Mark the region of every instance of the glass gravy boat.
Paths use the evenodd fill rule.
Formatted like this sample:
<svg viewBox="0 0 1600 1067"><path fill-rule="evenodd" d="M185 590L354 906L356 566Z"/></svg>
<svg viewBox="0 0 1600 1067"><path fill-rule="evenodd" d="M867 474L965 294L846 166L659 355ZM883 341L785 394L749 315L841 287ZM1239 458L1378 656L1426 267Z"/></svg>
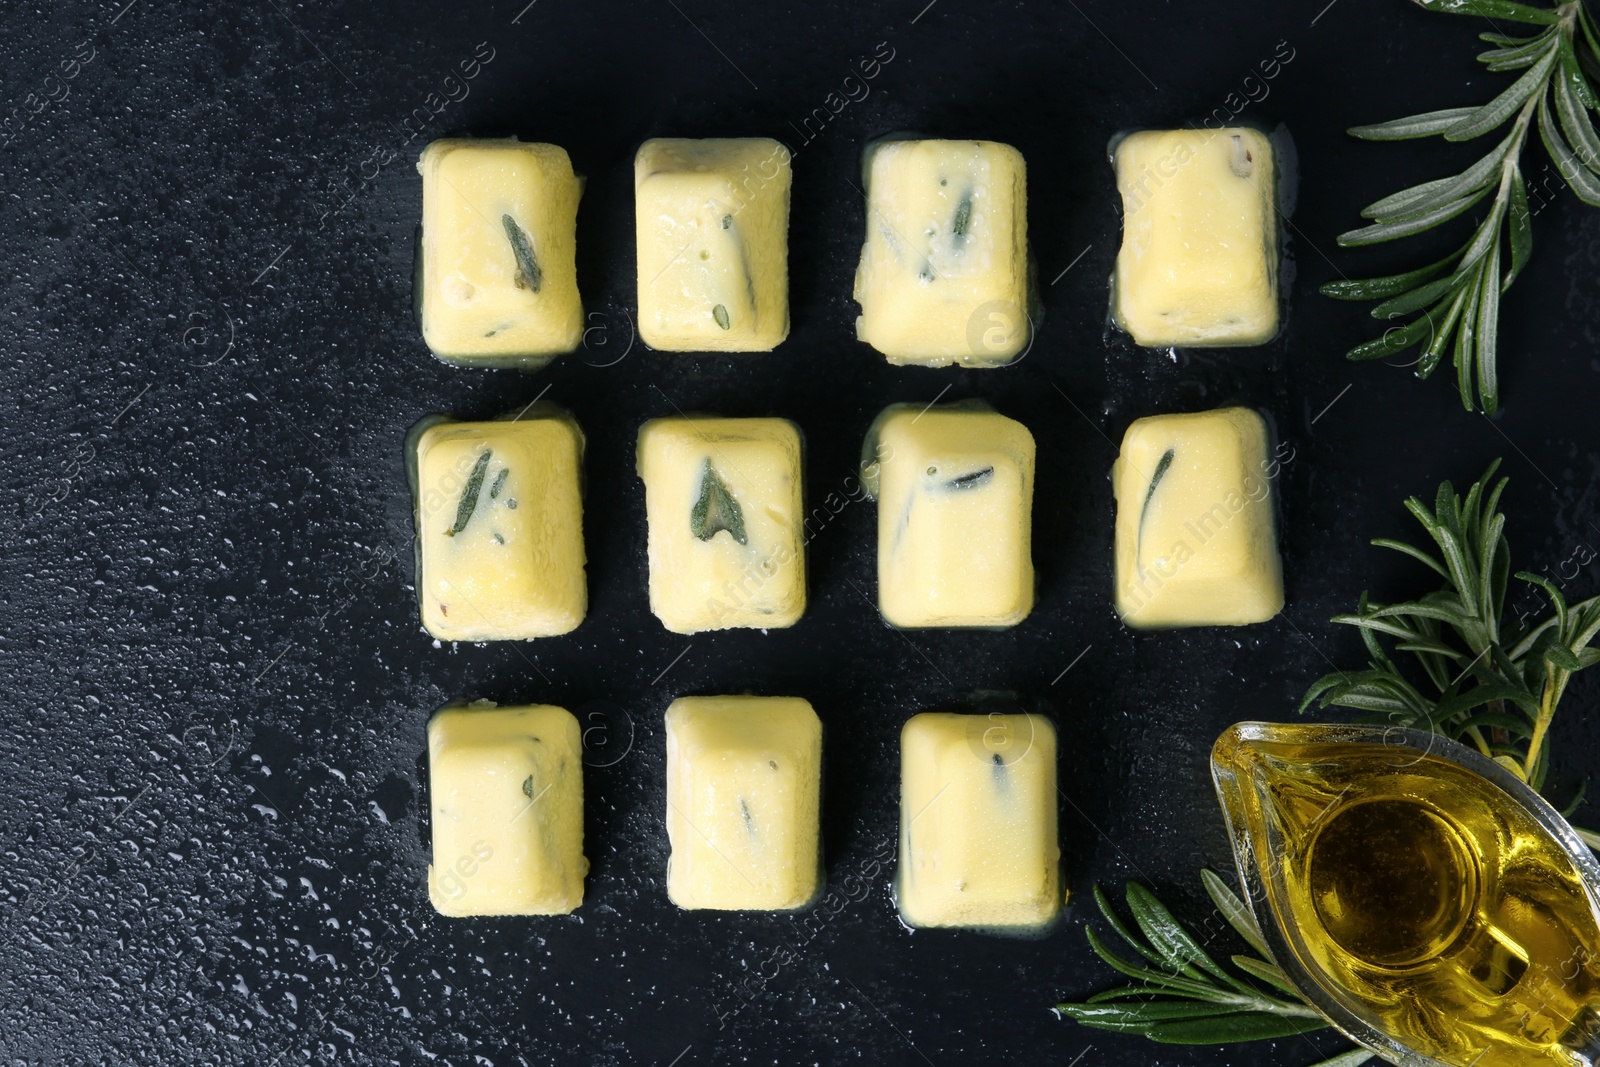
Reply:
<svg viewBox="0 0 1600 1067"><path fill-rule="evenodd" d="M1213 778L1226 818L1242 887L1273 957L1301 994L1342 1032L1380 1057L1403 1067L1597 1067L1600 1063L1600 864L1565 820L1515 774L1466 747L1429 732L1381 726L1291 725L1244 722L1227 729L1213 748Z"/></svg>

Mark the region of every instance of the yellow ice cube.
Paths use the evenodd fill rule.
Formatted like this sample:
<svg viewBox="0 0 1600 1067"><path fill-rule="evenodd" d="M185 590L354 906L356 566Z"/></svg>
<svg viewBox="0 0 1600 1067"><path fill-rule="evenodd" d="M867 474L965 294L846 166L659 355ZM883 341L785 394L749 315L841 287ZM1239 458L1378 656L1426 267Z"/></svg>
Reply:
<svg viewBox="0 0 1600 1067"><path fill-rule="evenodd" d="M1195 414L1153 416L1136 420L1127 431L1112 472L1116 505L1116 607L1126 624L1142 628L1246 624L1267 621L1283 606L1281 568L1274 531L1272 480L1278 470L1267 454L1267 426L1258 412L1236 407Z"/></svg>
<svg viewBox="0 0 1600 1067"><path fill-rule="evenodd" d="M898 627L1002 627L1014 625L1030 614L1034 600L1034 569L1030 555L1035 443L1024 425L981 407L898 404L885 409L869 432L862 468L864 485L877 498L879 606L885 620Z"/></svg>
<svg viewBox="0 0 1600 1067"><path fill-rule="evenodd" d="M1113 309L1117 323L1142 346L1257 345L1272 339L1279 326L1278 281L1279 258L1273 149L1266 135L1248 128L1141 131L1122 138L1114 148L1116 179L1124 205L1123 240L1115 267Z"/></svg>
<svg viewBox="0 0 1600 1067"><path fill-rule="evenodd" d="M794 424L782 418L665 417L645 423L638 436L637 468L646 488L650 599L652 610L670 631L683 633L732 628L783 628L798 622L806 606L801 473L801 436Z"/></svg>
<svg viewBox="0 0 1600 1067"><path fill-rule="evenodd" d="M654 349L671 351L769 351L785 339L789 330L787 248L791 177L790 152L779 142L764 138L654 139L644 142L635 159L639 335Z"/></svg>
<svg viewBox="0 0 1600 1067"><path fill-rule="evenodd" d="M667 884L671 901L685 909L780 910L798 908L816 897L821 885L820 831L821 723L809 703L796 697L681 697L667 709L667 826L671 847Z"/></svg>
<svg viewBox="0 0 1600 1067"><path fill-rule="evenodd" d="M997 366L1011 362L1030 342L1025 161L1015 147L990 141L888 140L870 145L865 156L867 234L855 279L854 296L861 307L856 334L895 364Z"/></svg>
<svg viewBox="0 0 1600 1067"><path fill-rule="evenodd" d="M449 916L566 914L581 904L588 864L583 854L583 799L579 723L567 710L552 706L497 707L485 703L448 707L435 714L428 726L432 859L429 869L429 895L435 909Z"/></svg>
<svg viewBox="0 0 1600 1067"><path fill-rule="evenodd" d="M950 926L1010 930L1038 929L1056 919L1062 907L1057 829L1056 739L1052 723L1038 715L922 713L906 722L901 737L900 859L896 887L900 915L912 926Z"/></svg>
<svg viewBox="0 0 1600 1067"><path fill-rule="evenodd" d="M432 352L445 361L470 366L510 366L536 370L555 356L575 350L583 335L583 316L575 270L575 222L582 185L565 150L554 145L502 140L446 139L429 144L417 165L423 179L419 307L424 338Z"/></svg>
<svg viewBox="0 0 1600 1067"><path fill-rule="evenodd" d="M583 437L575 422L561 410L543 404L515 419L480 422L425 420L411 432L411 448L418 545L417 587L423 625L440 640L479 641L536 638L568 633L583 620L587 605L580 480Z"/></svg>

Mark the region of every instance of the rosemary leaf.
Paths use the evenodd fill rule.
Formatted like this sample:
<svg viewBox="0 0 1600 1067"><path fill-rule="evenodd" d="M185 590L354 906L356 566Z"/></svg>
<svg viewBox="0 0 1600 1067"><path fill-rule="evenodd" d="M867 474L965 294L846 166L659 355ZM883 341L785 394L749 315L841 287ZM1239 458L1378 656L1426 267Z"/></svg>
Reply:
<svg viewBox="0 0 1600 1067"><path fill-rule="evenodd" d="M1230 980L1224 971L1206 953L1151 891L1139 883L1131 882L1126 887L1127 902L1142 932L1168 965L1177 971L1192 965L1218 979Z"/></svg>
<svg viewBox="0 0 1600 1067"><path fill-rule="evenodd" d="M463 532L469 523L476 509L488 465L493 451L486 448L478 457L470 473L458 506L454 522L448 532L449 536L456 536Z"/></svg>
<svg viewBox="0 0 1600 1067"><path fill-rule="evenodd" d="M1456 291L1440 325L1429 342L1424 348L1423 356L1419 359L1414 373L1420 379L1427 379L1436 369L1442 359L1444 352L1449 346L1453 331L1472 295L1468 288L1462 287Z"/></svg>
<svg viewBox="0 0 1600 1067"><path fill-rule="evenodd" d="M541 269L536 259L532 240L510 214L502 214L502 224L512 249L517 268L514 281L518 288L526 288L536 293L540 290L543 278Z"/></svg>
<svg viewBox="0 0 1600 1067"><path fill-rule="evenodd" d="M1464 275L1482 259L1492 246L1498 245L1501 225L1505 208L1505 201L1498 195L1488 215L1475 232L1473 238L1464 248L1457 269L1458 276ZM1492 277L1497 281L1499 276L1497 271L1492 273ZM1480 272L1485 277L1491 277L1491 272Z"/></svg>
<svg viewBox="0 0 1600 1067"><path fill-rule="evenodd" d="M1482 53L1477 57L1479 61L1485 63L1491 71L1499 72L1508 70L1524 68L1535 62L1547 45L1548 39L1541 35L1521 44L1497 49Z"/></svg>
<svg viewBox="0 0 1600 1067"><path fill-rule="evenodd" d="M973 204L970 193L963 196L958 203L953 215L951 232L958 245L964 243L968 237Z"/></svg>
<svg viewBox="0 0 1600 1067"><path fill-rule="evenodd" d="M1350 135L1364 140L1383 141L1414 139L1442 133L1475 112L1476 108L1466 107L1440 110L1382 123L1353 127L1347 131Z"/></svg>
<svg viewBox="0 0 1600 1067"><path fill-rule="evenodd" d="M1430 279L1443 271L1455 261L1455 256L1449 256L1425 267L1395 275L1369 279L1352 280L1348 279L1326 283L1318 291L1334 299L1353 300L1385 299L1410 290L1414 286Z"/></svg>
<svg viewBox="0 0 1600 1067"><path fill-rule="evenodd" d="M1512 176L1508 214L1511 252L1511 267L1502 284L1502 291L1509 288L1512 283L1520 274L1532 253L1532 227L1525 181L1518 167Z"/></svg>
<svg viewBox="0 0 1600 1067"><path fill-rule="evenodd" d="M1507 157L1520 141L1518 131L1513 130L1496 147L1459 175L1406 190L1369 205L1362 213L1364 217L1384 222L1416 217L1455 199L1491 185L1500 174Z"/></svg>
<svg viewBox="0 0 1600 1067"><path fill-rule="evenodd" d="M1486 413L1491 415L1498 407L1497 348L1499 305L1502 288L1499 282L1501 257L1498 220L1494 230L1496 237L1492 244L1483 273L1486 283L1479 286L1477 369L1478 377L1477 388Z"/></svg>
<svg viewBox="0 0 1600 1067"><path fill-rule="evenodd" d="M1175 1019L1188 1019L1217 1016L1218 1010L1213 1004L1202 1002L1164 1001L1146 1001L1132 1004L1101 1001L1091 1006L1073 1007L1069 1013L1077 1022L1109 1029L1126 1027L1140 1030L1145 1022Z"/></svg>
<svg viewBox="0 0 1600 1067"><path fill-rule="evenodd" d="M1568 79L1560 79L1555 84L1555 103L1560 125L1580 162L1590 171L1600 171L1600 139L1585 109L1594 105L1582 103Z"/></svg>
<svg viewBox="0 0 1600 1067"><path fill-rule="evenodd" d="M1490 190L1486 186L1418 216L1409 217L1396 222L1376 224L1341 234L1337 239L1338 244L1344 247L1357 247L1386 242L1426 231L1467 211L1481 201Z"/></svg>
<svg viewBox="0 0 1600 1067"><path fill-rule="evenodd" d="M1538 111L1538 125L1542 141L1557 166L1557 170L1576 195L1585 202L1593 206L1600 206L1600 178L1579 162L1572 150L1553 126L1545 100L1541 99Z"/></svg>
<svg viewBox="0 0 1600 1067"><path fill-rule="evenodd" d="M1187 1020L1158 1021L1143 1028L1143 1035L1158 1042L1172 1044L1211 1044L1271 1039L1292 1036L1324 1028L1329 1025L1322 1017L1307 1009L1307 1014L1277 1014L1251 1011Z"/></svg>
<svg viewBox="0 0 1600 1067"><path fill-rule="evenodd" d="M1473 295L1482 276L1481 270L1476 273L1473 283L1468 289L1468 298L1464 304L1457 328L1453 353L1453 362L1457 372L1457 388L1464 405L1469 407L1477 399L1472 392L1471 357L1475 350L1474 342L1476 335L1478 302Z"/></svg>
<svg viewBox="0 0 1600 1067"><path fill-rule="evenodd" d="M1463 283L1460 275L1452 275L1426 284L1382 303L1370 310L1372 317L1385 320L1408 315L1432 304L1446 294L1454 291Z"/></svg>
<svg viewBox="0 0 1600 1067"><path fill-rule="evenodd" d="M951 478L944 482L942 488L948 491L960 492L983 487L993 480L994 472L994 466L989 466Z"/></svg>
<svg viewBox="0 0 1600 1067"><path fill-rule="evenodd" d="M747 533L741 507L707 457L702 468L701 483L697 499L690 512L690 529L693 536L702 541L710 541L717 533L725 531L740 545L747 544Z"/></svg>
<svg viewBox="0 0 1600 1067"><path fill-rule="evenodd" d="M1263 962L1248 956L1235 955L1230 959L1241 970L1291 996L1298 996L1296 989L1289 981L1280 968L1273 964Z"/></svg>
<svg viewBox="0 0 1600 1067"><path fill-rule="evenodd" d="M1452 186L1458 182L1460 176L1453 176L1428 181L1387 196L1363 208L1361 213L1362 217L1375 220L1392 217L1402 212L1413 204L1424 200L1439 190ZM1444 199L1453 199L1453 195Z"/></svg>
<svg viewBox="0 0 1600 1067"><path fill-rule="evenodd" d="M1452 14L1473 15L1491 19L1506 20L1532 24L1553 24L1559 19L1554 11L1505 0L1413 0L1417 5L1427 10Z"/></svg>
<svg viewBox="0 0 1600 1067"><path fill-rule="evenodd" d="M1482 32L1478 35L1479 39L1487 43L1503 48L1514 48L1534 43L1542 39L1543 30L1541 33L1526 37L1513 37L1495 32Z"/></svg>
<svg viewBox="0 0 1600 1067"><path fill-rule="evenodd" d="M1208 869L1202 869L1201 874L1202 883L1208 895L1226 920L1241 937L1263 957L1271 958L1259 929L1249 909L1218 874ZM1234 956L1236 964L1241 957Z"/></svg>
<svg viewBox="0 0 1600 1067"><path fill-rule="evenodd" d="M1358 361L1383 358L1405 350L1428 336L1433 327L1431 318L1427 314L1402 327L1393 328L1381 337L1353 348L1347 354L1347 358Z"/></svg>
<svg viewBox="0 0 1600 1067"><path fill-rule="evenodd" d="M1567 86L1582 107L1589 108L1596 106L1596 98L1582 70L1570 36L1561 33L1558 40L1559 57L1563 70L1562 76L1558 84Z"/></svg>
<svg viewBox="0 0 1600 1067"><path fill-rule="evenodd" d="M1163 453L1152 474L1141 510L1141 521L1147 512L1152 498L1158 486L1168 471L1175 456L1175 448L1169 448Z"/></svg>
<svg viewBox="0 0 1600 1067"><path fill-rule="evenodd" d="M1500 126L1537 91L1542 93L1547 78L1557 59L1555 47L1551 47L1550 51L1521 76L1507 89L1472 115L1444 131L1443 136L1448 141L1463 141L1475 138Z"/></svg>

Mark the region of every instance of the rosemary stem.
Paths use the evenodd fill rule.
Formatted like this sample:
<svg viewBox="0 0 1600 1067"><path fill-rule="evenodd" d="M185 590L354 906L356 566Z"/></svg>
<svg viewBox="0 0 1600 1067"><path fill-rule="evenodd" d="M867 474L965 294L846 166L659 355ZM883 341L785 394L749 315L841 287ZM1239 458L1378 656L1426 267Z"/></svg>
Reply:
<svg viewBox="0 0 1600 1067"><path fill-rule="evenodd" d="M1552 671L1551 676L1547 678L1542 691L1539 711L1535 721L1524 765L1524 779L1531 781L1541 753L1560 693L1556 676L1565 672Z"/></svg>

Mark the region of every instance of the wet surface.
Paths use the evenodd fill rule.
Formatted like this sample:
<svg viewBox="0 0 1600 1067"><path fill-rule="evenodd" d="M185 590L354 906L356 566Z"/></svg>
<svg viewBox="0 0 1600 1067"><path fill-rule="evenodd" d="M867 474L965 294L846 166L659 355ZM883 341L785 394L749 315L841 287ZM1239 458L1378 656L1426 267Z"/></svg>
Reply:
<svg viewBox="0 0 1600 1067"><path fill-rule="evenodd" d="M1503 413L1493 421L1462 412L1452 384L1340 356L1374 331L1365 309L1316 296L1322 281L1423 262L1433 248L1337 252L1364 203L1477 158L1475 146L1358 144L1344 126L1487 99L1502 81L1476 67L1474 26L1393 2L1281 5L822 4L762 12L696 3L305 6L270 1L210 12L141 3L18 8L0 24L9 143L0 153L3 492L12 519L0 565L6 620L0 651L0 1056L23 1063L909 1063L1296 1064L1340 1047L1327 1035L1219 1051L1161 1047L1060 1022L1049 1006L1116 983L1085 947L1080 924L1090 883L1142 878L1201 921L1197 867L1229 862L1206 766L1211 739L1237 718L1287 718L1310 680L1362 660L1357 638L1325 621L1369 586L1381 597L1418 593L1426 576L1367 539L1414 534L1400 501L1505 456L1515 565L1566 577L1570 596L1592 592L1600 530L1600 457L1591 414L1600 393L1600 215L1553 191L1535 202L1535 258L1502 308ZM1291 129L1302 169L1287 331L1265 348L1165 354L1105 336L1106 281L1119 237L1105 142L1120 128L1185 122L1216 110ZM571 636L521 645L437 646L416 619L402 440L423 415L493 416L541 397L571 409L586 431L590 617ZM868 138L905 128L1010 142L1028 159L1030 231L1046 316L1029 356L1004 371L894 369L853 339L852 273L864 230L858 152ZM890 902L899 726L911 713L986 689L1011 691L1059 724L1063 841L1076 906L1064 927L1036 942L902 928ZM411 319L411 241L421 202L414 158L437 135L508 133L564 145L589 181L579 219L579 275L591 327L583 350L534 375L452 369L430 358ZM1030 426L1038 442L1036 612L1009 633L893 633L874 614L873 513L853 476L862 434L887 403L978 398ZM1261 627L1133 634L1110 611L1112 444L1138 415L1233 403L1263 407L1288 450L1279 480L1287 611ZM793 630L673 637L648 612L634 433L645 419L679 410L792 417L806 433L811 609ZM826 724L825 849L832 896L803 916L682 914L666 901L662 712L675 695L747 691L808 697ZM426 904L423 725L433 707L460 697L563 704L588 732L586 904L566 919L443 920ZM772 355L712 358L652 353L633 342L631 155L651 135L781 137L794 149L791 338ZM1600 748L1584 676L1557 725L1556 772L1570 790Z"/></svg>

